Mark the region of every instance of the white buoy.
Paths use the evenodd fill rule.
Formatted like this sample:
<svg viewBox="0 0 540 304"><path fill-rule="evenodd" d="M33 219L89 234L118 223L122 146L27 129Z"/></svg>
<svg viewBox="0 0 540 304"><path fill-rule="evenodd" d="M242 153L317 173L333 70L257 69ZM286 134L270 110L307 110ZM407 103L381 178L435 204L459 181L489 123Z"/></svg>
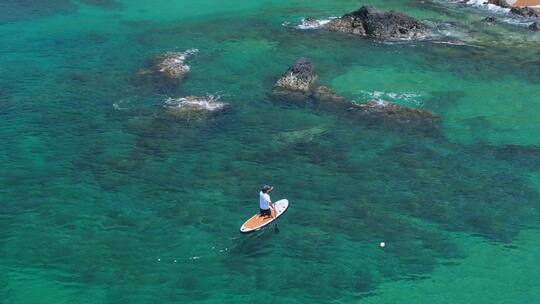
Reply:
<svg viewBox="0 0 540 304"><path fill-rule="evenodd" d="M174 263L177 263L177 260L174 260Z"/></svg>
<svg viewBox="0 0 540 304"><path fill-rule="evenodd" d="M156 260L159 262L162 260L159 258Z"/></svg>
<svg viewBox="0 0 540 304"><path fill-rule="evenodd" d="M386 244L384 243L386 242L380 242L379 246L382 248L384 248Z"/></svg>

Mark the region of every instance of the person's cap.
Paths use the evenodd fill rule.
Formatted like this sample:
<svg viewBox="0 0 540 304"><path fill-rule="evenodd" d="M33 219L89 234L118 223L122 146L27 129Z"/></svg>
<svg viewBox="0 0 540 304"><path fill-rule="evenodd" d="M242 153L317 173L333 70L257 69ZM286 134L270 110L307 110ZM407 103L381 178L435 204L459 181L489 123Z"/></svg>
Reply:
<svg viewBox="0 0 540 304"><path fill-rule="evenodd" d="M267 192L269 190L273 188L269 185L264 185L262 189L264 191L262 192Z"/></svg>

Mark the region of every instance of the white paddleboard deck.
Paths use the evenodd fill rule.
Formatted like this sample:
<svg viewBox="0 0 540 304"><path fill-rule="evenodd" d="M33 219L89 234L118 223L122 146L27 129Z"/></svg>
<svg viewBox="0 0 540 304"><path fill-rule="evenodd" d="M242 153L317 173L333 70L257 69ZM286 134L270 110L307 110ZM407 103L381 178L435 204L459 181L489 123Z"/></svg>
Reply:
<svg viewBox="0 0 540 304"><path fill-rule="evenodd" d="M259 230L273 222L278 218L288 209L289 203L287 199L283 199L274 203L274 208L271 208L272 216L263 216L256 214L246 221L240 228L240 232L247 233Z"/></svg>

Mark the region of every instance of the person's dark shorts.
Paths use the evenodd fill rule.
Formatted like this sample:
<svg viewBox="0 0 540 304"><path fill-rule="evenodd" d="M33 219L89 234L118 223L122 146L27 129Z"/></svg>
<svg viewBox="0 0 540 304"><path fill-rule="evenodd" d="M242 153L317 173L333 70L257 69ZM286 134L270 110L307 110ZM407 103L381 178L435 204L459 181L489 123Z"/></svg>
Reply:
<svg viewBox="0 0 540 304"><path fill-rule="evenodd" d="M260 209L260 215L263 216L271 216L271 209Z"/></svg>

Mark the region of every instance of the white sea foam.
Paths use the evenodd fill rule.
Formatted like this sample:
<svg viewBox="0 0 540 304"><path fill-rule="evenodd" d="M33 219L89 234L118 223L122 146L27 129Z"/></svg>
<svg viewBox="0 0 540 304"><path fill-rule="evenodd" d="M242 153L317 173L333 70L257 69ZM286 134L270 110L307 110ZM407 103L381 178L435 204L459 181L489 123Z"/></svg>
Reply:
<svg viewBox="0 0 540 304"><path fill-rule="evenodd" d="M474 45L471 45L466 43L462 41L441 41L433 40L432 43L437 44L445 44L449 45L464 46L469 46L474 47Z"/></svg>
<svg viewBox="0 0 540 304"><path fill-rule="evenodd" d="M470 0L465 3L472 6L484 8L489 10L492 11L500 13L507 13L511 10L508 8L504 8L493 4L487 3L487 0Z"/></svg>
<svg viewBox="0 0 540 304"><path fill-rule="evenodd" d="M506 13L510 12L510 9L508 8L501 7L497 5L489 3L487 3L487 0L469 0L464 3L471 6L478 7L489 10L490 11L498 13ZM452 1L455 2L457 1Z"/></svg>
<svg viewBox="0 0 540 304"><path fill-rule="evenodd" d="M193 49L189 49L184 52L185 53L187 54L185 55L193 55L198 53L199 51L200 50L195 48Z"/></svg>
<svg viewBox="0 0 540 304"><path fill-rule="evenodd" d="M210 111L214 111L223 109L227 104L219 101L220 97L212 95L208 95L204 97L196 97L192 96L188 97L173 98L169 97L164 102L166 107L172 108L187 109L193 109Z"/></svg>
<svg viewBox="0 0 540 304"><path fill-rule="evenodd" d="M170 54L175 55L177 55L173 57L174 61L178 63L183 63L186 59L188 57L198 53L200 51L197 49L189 49L183 52L173 53Z"/></svg>
<svg viewBox="0 0 540 304"><path fill-rule="evenodd" d="M302 18L299 24L295 22L291 22L287 21L282 23L282 26L286 27L299 29L304 30L308 30L319 29L337 17L330 17L327 19L311 19L314 20L310 22L306 20L309 18L307 16L306 18Z"/></svg>
<svg viewBox="0 0 540 304"><path fill-rule="evenodd" d="M370 91L363 91L363 90L359 92L362 100L370 99L382 102L385 100L395 101L399 101L415 105L416 106L423 106L422 96L419 94L411 92L402 92L398 93L394 92Z"/></svg>
<svg viewBox="0 0 540 304"><path fill-rule="evenodd" d="M306 22L307 17L302 19L300 24L296 26L299 29L304 29L302 30L311 29L316 29L321 28L332 20L338 17L331 17L328 19L313 19L317 22L313 23L309 22Z"/></svg>
<svg viewBox="0 0 540 304"><path fill-rule="evenodd" d="M375 101L378 106L384 107L388 105L389 103L387 101L380 99L379 99L375 100Z"/></svg>

